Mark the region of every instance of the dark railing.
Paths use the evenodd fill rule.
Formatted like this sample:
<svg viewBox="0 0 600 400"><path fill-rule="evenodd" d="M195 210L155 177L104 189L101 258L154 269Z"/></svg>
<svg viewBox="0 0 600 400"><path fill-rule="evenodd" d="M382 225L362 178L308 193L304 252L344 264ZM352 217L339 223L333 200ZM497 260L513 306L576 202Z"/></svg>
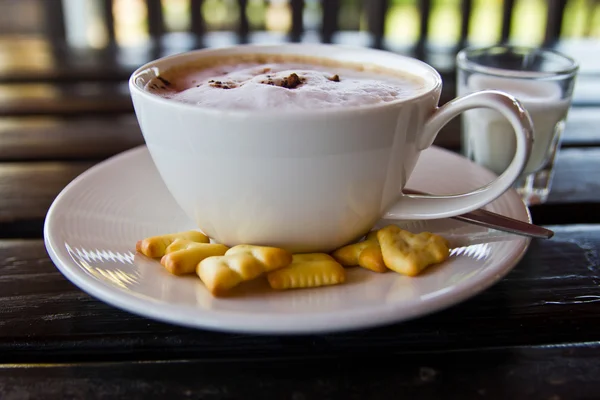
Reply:
<svg viewBox="0 0 600 400"><path fill-rule="evenodd" d="M70 23L62 0L29 0L29 4L37 3L43 10L44 39L52 45L43 47L49 61L44 67L28 68L9 67L0 70L0 83L108 81L122 81L128 78L134 68L152 59L182 51L225 43L230 44L262 41L266 37L270 40L298 42L308 40L328 43L351 42L356 39L355 43L400 52L426 61L440 71L451 94L456 50L467 45L481 27L478 17L483 2L475 0L454 0L454 32L458 32L453 43L441 45L436 42L439 28L435 24L441 2L434 0L407 0L403 3L417 19L418 31L411 35L412 42L396 42L394 37L385 34L390 31L390 16L398 11L399 0L287 0L290 20L288 32L271 34L264 26L256 26L246 8L257 6L256 0L228 0L229 13L227 26L217 26L205 13L209 0L189 0L189 23L185 33L173 35L167 23L164 0L143 0L147 9L145 22L149 40L142 46L133 49L121 43L118 33L120 14L114 14L118 0L96 0L94 19L102 24L106 33L106 46L99 48L71 46ZM545 33L539 45L549 47L562 45L573 29L573 10L591 15L600 11L600 0L545 0L544 7L547 11L535 16L536 27L545 22ZM498 25L496 36L498 41L509 42L521 40L519 34L515 34L523 20L519 12L522 5L530 5L529 0L504 0L501 4L495 3ZM577 30L589 33L595 29L591 17L578 19ZM587 66L591 60L593 74L598 70L593 52L578 55ZM276 5L268 0L263 0L263 10ZM23 46L22 57L30 57L32 52ZM320 7L316 23L313 16L315 6ZM226 31L222 36L218 31Z"/></svg>
<svg viewBox="0 0 600 400"><path fill-rule="evenodd" d="M390 0L362 0L361 7L365 14L369 32L371 36L371 46L380 48L384 46L384 36L386 15L390 6ZM58 42L66 40L63 4L61 0L43 0L46 13L46 31L49 37ZM544 44L550 45L560 38L564 13L569 0L548 0ZM321 0L322 14L320 36L321 42L331 42L334 34L338 31L338 14L341 0ZM157 42L166 32L163 10L161 0L146 0L148 14L147 27L149 36ZM414 47L422 49L429 40L432 0L416 0L420 16L420 26L418 39ZM303 14L305 4L304 0L289 0L291 15L291 25L288 34L290 41L299 41L304 33ZM206 24L202 17L201 8L204 0L190 0L191 21L188 32L195 37L200 44L206 31ZM468 41L474 0L460 0L460 11L462 18L457 47L463 47ZM515 14L516 0L504 0L500 38L503 43L509 40ZM246 11L248 0L237 0L238 9L237 24L237 33L239 42L246 42L251 31ZM113 0L95 0L102 3L102 20L108 34L109 46L116 43L113 13ZM598 2L589 0L585 4L590 14L598 6ZM591 18L585 23L592 24Z"/></svg>

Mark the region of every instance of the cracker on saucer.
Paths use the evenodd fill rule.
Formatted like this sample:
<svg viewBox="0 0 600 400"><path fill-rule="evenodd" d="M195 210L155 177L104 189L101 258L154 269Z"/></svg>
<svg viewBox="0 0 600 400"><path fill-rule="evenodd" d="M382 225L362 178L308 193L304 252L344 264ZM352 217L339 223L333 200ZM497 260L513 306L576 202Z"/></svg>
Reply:
<svg viewBox="0 0 600 400"><path fill-rule="evenodd" d="M383 259L388 268L398 273L410 276L416 276L429 266L435 264L445 261L449 256L449 244L447 240L439 235L428 232L424 232L416 234L403 230L394 224L378 230L377 235L381 248Z"/></svg>
<svg viewBox="0 0 600 400"><path fill-rule="evenodd" d="M333 252L332 255L339 263L345 266L358 266L380 273L389 271L384 262L380 246L377 237L377 231L373 231L369 233L364 241L359 242L347 245L340 248Z"/></svg>
<svg viewBox="0 0 600 400"><path fill-rule="evenodd" d="M209 237L198 231L191 230L187 231L174 233L150 237L139 241L136 244L136 250L148 257L155 258L159 258L165 255L165 252L168 246L178 239L183 239L200 243L209 243Z"/></svg>
<svg viewBox="0 0 600 400"><path fill-rule="evenodd" d="M165 254L161 259L161 264L171 273L175 275L181 275L194 273L198 264L206 258L213 256L220 256L225 254L229 248L223 244L201 243L183 239L177 239L165 249Z"/></svg>
<svg viewBox="0 0 600 400"><path fill-rule="evenodd" d="M239 245L231 248L222 256L215 256L206 258L199 263L196 270L197 274L210 292L216 296L220 296L224 294L229 290L243 282L254 279L265 273L286 267L292 262L292 255L288 251L278 248L265 246Z"/></svg>
<svg viewBox="0 0 600 400"><path fill-rule="evenodd" d="M310 253L306 254L295 254L290 265L267 274L267 278L270 286L274 289L290 289L316 287L340 284L345 281L345 270L342 265L335 260L332 256L322 253Z"/></svg>

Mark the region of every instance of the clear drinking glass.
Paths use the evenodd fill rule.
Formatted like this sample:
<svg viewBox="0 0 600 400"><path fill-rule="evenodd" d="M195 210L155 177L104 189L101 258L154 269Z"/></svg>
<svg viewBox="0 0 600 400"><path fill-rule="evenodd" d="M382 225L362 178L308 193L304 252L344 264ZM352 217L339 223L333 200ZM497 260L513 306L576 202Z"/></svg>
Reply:
<svg viewBox="0 0 600 400"><path fill-rule="evenodd" d="M485 89L495 89L511 94L520 101L529 113L534 125L534 142L531 156L523 174L514 186L527 205L544 203L550 193L555 158L559 148L561 136L571 101L575 79L578 69L578 63L571 58L555 51L545 49L502 45L481 48L467 48L460 51L457 56L457 94L462 95ZM462 151L465 156L497 173L503 172L511 161L516 148L514 132L508 121L495 111L484 109L467 110L462 117Z"/></svg>

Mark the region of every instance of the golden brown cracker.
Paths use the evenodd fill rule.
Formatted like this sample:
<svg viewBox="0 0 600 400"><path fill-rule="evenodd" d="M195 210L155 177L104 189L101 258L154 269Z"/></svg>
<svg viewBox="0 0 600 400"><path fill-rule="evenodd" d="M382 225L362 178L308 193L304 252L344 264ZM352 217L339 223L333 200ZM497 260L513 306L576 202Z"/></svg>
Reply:
<svg viewBox="0 0 600 400"><path fill-rule="evenodd" d="M291 264L284 268L273 271L267 274L267 278L270 286L274 289L287 289L317 287L322 286L339 284L345 282L345 269L334 258L327 254L321 253L311 253L307 254L295 254Z"/></svg>
<svg viewBox="0 0 600 400"><path fill-rule="evenodd" d="M150 237L141 240L136 243L136 250L148 257L157 258L164 256L167 248L170 245L177 239L183 239L200 243L209 243L209 238L201 232L192 230L169 234Z"/></svg>
<svg viewBox="0 0 600 400"><path fill-rule="evenodd" d="M377 231L377 236L381 249L384 262L387 267L392 270L399 273L410 276L415 276L429 266L435 264L445 261L449 256L449 244L447 240L441 236L428 232L424 232L416 234L403 230L395 225L390 225Z"/></svg>
<svg viewBox="0 0 600 400"><path fill-rule="evenodd" d="M377 231L373 231L369 233L364 241L359 242L347 245L340 248L333 252L332 255L339 263L345 266L353 266L357 265L370 270L381 273L389 271L384 262L380 246L377 237Z"/></svg>
<svg viewBox="0 0 600 400"><path fill-rule="evenodd" d="M242 244L235 246L228 250L226 255L245 254L252 256L264 266L265 272L268 272L289 265L292 261L292 254L286 250L274 247L264 246L259 246Z"/></svg>
<svg viewBox="0 0 600 400"><path fill-rule="evenodd" d="M288 266L292 261L292 255L288 251L279 248L263 246L243 245L239 245L231 248L222 256L209 257L200 262L197 267L196 272L207 288L214 295L219 296L224 294L229 290L243 282L254 279L266 272L272 271Z"/></svg>
<svg viewBox="0 0 600 400"><path fill-rule="evenodd" d="M223 244L200 243L182 239L176 239L173 243L169 245L165 251L165 255L161 258L161 264L171 273L175 275L180 275L194 273L198 264L206 258L213 256L221 256L225 254L229 248Z"/></svg>

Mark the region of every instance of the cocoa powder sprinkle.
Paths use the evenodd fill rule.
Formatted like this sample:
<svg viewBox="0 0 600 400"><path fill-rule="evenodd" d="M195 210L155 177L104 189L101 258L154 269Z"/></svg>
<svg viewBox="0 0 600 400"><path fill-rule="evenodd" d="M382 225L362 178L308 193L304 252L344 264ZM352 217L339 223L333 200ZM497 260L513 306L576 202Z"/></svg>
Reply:
<svg viewBox="0 0 600 400"><path fill-rule="evenodd" d="M240 86L241 85L233 81L229 81L225 82L221 81L216 81L212 80L214 81L209 81L210 86L216 88L227 89L231 89L236 88Z"/></svg>
<svg viewBox="0 0 600 400"><path fill-rule="evenodd" d="M295 73L291 73L289 76L283 79L282 86L289 89L293 89L297 87L302 84L302 81L300 77Z"/></svg>
<svg viewBox="0 0 600 400"><path fill-rule="evenodd" d="M157 76L157 79L161 81L164 85L169 86L172 84L167 80L164 78L160 76Z"/></svg>

